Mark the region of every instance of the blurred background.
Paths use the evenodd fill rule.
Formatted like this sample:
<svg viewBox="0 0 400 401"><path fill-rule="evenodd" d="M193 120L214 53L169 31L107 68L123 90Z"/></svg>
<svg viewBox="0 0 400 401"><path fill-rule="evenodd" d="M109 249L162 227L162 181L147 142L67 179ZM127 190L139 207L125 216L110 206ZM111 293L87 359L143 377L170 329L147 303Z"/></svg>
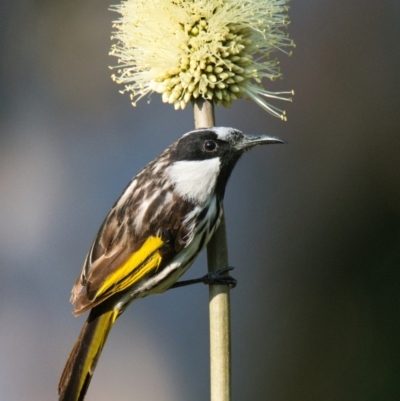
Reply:
<svg viewBox="0 0 400 401"><path fill-rule="evenodd" d="M256 149L242 158L228 185L225 201L231 264L239 284L232 294L233 400L314 401L400 400L400 114L399 110L400 32L400 1L375 2L335 0L292 1L289 31L297 46L291 58L279 54L285 79L269 87L273 90L296 90L293 104L285 104L289 120L281 123L250 101L237 101L230 109L216 108L217 124L236 127L250 133L266 133L286 139L290 145ZM175 112L172 106L162 104L158 95L140 102L135 109L111 80L109 66L117 62L109 56L111 23L118 16L108 11L109 1L5 0L0 8L0 400L54 401L59 376L85 318L73 318L69 294L100 223L130 178L169 144L193 127L192 109ZM86 400L122 400L203 401L209 399L208 334L208 292L205 286L179 289L134 303L121 317L110 335ZM205 274L204 254L184 277L191 278Z"/></svg>

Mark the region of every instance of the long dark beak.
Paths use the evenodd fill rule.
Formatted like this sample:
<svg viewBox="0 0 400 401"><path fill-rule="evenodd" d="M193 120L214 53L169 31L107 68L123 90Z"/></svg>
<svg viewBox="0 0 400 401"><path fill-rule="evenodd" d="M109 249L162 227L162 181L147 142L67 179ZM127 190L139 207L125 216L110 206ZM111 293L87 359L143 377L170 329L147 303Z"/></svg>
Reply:
<svg viewBox="0 0 400 401"><path fill-rule="evenodd" d="M264 135L253 135L243 134L243 136L240 141L235 145L236 149L241 150L248 150L253 147L257 145L278 144L286 144L287 142L281 139L275 137Z"/></svg>

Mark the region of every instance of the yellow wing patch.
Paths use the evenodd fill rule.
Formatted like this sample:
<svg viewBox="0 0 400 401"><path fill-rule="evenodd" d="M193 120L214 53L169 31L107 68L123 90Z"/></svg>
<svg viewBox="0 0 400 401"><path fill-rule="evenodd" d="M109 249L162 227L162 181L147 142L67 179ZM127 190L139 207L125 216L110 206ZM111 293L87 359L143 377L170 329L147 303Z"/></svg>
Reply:
<svg viewBox="0 0 400 401"><path fill-rule="evenodd" d="M141 248L131 255L118 269L108 276L96 293L95 298L96 299L100 296L113 294L123 290L138 282L146 275L157 270L162 260L160 253L160 249L164 244L161 238L152 236L150 236L144 243Z"/></svg>

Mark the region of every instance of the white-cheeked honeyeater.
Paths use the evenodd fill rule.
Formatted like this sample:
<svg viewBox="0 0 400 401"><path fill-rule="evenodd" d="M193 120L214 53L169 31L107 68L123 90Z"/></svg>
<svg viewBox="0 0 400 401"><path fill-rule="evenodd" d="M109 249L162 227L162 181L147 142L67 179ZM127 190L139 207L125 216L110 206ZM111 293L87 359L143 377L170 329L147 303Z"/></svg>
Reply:
<svg viewBox="0 0 400 401"><path fill-rule="evenodd" d="M79 401L83 400L106 339L117 318L133 300L152 294L159 294L172 287L193 262L209 241L219 224L223 212L222 205L226 184L235 165L243 153L256 145L284 143L281 139L263 135L247 135L235 129L223 127L215 127L195 130L185 134L145 167L132 179L103 222L83 265L83 269L72 290L71 302L74 306L74 314L79 315L90 310L90 314L78 338L66 364L59 383L59 401ZM216 282L234 283L228 276L215 277ZM206 276L204 280L191 280L210 283Z"/></svg>

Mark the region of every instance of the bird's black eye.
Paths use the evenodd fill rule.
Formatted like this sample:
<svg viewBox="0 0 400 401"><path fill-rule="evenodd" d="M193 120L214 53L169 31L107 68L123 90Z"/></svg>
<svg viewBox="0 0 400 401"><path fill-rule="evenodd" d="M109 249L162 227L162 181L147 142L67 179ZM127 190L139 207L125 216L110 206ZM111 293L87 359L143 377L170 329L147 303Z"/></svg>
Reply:
<svg viewBox="0 0 400 401"><path fill-rule="evenodd" d="M217 146L216 142L215 142L212 140L206 140L204 144L204 150L208 152L212 152L212 151L216 150Z"/></svg>

